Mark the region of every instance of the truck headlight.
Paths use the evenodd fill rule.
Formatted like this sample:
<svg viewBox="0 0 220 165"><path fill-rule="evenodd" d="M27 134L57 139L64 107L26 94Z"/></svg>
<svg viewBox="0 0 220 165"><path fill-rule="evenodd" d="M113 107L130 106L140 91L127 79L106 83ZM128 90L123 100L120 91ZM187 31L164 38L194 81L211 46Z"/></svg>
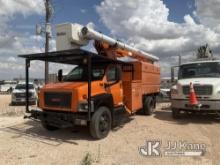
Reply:
<svg viewBox="0 0 220 165"><path fill-rule="evenodd" d="M16 98L15 93L12 93L11 95L12 99L15 99Z"/></svg>
<svg viewBox="0 0 220 165"><path fill-rule="evenodd" d="M88 110L88 103L87 102L83 102L79 104L78 107L78 111L81 112L87 112Z"/></svg>
<svg viewBox="0 0 220 165"><path fill-rule="evenodd" d="M177 95L178 94L178 90L176 89L171 89L171 95Z"/></svg>
<svg viewBox="0 0 220 165"><path fill-rule="evenodd" d="M30 93L30 97L34 99L35 97L35 93Z"/></svg>
<svg viewBox="0 0 220 165"><path fill-rule="evenodd" d="M88 102L82 102L80 103L79 103L78 107L78 111L81 112L88 112ZM92 102L91 100L91 112L95 111L94 110L93 100Z"/></svg>

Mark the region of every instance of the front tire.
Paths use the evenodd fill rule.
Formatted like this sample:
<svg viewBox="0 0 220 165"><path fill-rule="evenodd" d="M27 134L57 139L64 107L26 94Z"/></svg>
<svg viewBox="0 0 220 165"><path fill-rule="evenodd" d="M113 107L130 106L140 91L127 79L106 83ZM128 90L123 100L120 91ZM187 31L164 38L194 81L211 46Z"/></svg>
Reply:
<svg viewBox="0 0 220 165"><path fill-rule="evenodd" d="M172 108L172 117L175 119L179 119L180 117L180 110L178 109Z"/></svg>
<svg viewBox="0 0 220 165"><path fill-rule="evenodd" d="M103 107L99 107L95 113L93 115L90 124L90 133L92 137L96 139L100 139L105 138L108 134L111 128L111 125L112 119L110 110L106 107L102 106Z"/></svg>

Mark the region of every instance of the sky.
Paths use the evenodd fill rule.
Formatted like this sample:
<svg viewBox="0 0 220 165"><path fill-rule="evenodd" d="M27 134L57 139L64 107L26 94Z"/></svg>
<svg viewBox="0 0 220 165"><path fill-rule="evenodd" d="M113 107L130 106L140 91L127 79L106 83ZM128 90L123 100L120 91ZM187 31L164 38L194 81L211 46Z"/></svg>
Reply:
<svg viewBox="0 0 220 165"><path fill-rule="evenodd" d="M53 34L50 46L51 51L56 50L55 43L55 28L56 24L67 22L78 23L91 26L96 30L115 38L123 41L160 58L161 72L161 76L169 76L170 72L170 67L178 63L178 55L182 56L183 61L189 61L193 58L197 48L202 45L208 43L217 58L220 54L220 0L125 0L82 0L78 1L68 0L51 0L54 11L51 21L53 30ZM24 77L24 60L17 57L18 54L36 53L44 51L44 36L35 36L35 25L44 23L45 15L44 0L0 0L0 80ZM43 63L35 62L31 62L31 73L32 77L43 78ZM61 66L52 64L50 67L50 73L56 72L56 69L62 67L67 71L71 68L68 66ZM86 49L92 49L90 46Z"/></svg>

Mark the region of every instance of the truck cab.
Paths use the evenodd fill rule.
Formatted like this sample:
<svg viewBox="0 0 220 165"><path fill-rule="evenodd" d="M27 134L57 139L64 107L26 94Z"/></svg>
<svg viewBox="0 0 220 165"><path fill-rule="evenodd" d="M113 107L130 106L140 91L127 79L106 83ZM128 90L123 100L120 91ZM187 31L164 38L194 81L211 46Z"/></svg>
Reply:
<svg viewBox="0 0 220 165"><path fill-rule="evenodd" d="M75 112L88 112L88 101L87 103L88 95L88 70L86 65L79 65L74 68L66 75L62 77L60 82L45 85L41 90L40 93L39 107L46 110L50 111L55 110L59 110ZM118 107L122 105L123 99L122 81L121 76L122 75L120 66L112 64L108 65L99 64L92 67L91 76L91 97L103 97L102 102L98 104L105 104L108 108L114 107ZM94 108L97 108L92 105L92 112L94 112Z"/></svg>
<svg viewBox="0 0 220 165"><path fill-rule="evenodd" d="M173 116L174 118L178 118L181 111L192 112L214 112L219 113L220 109L220 60L213 60L198 60L194 62L186 63L179 66L178 78L177 82L171 89L171 104ZM193 106L195 107L190 106L189 101L190 87L190 83L193 84L196 96L201 106Z"/></svg>

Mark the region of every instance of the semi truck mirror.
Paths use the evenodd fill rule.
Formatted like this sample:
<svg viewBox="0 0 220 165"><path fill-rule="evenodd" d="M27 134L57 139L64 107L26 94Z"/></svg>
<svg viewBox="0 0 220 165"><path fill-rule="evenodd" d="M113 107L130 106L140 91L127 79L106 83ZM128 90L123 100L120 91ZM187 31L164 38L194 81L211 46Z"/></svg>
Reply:
<svg viewBox="0 0 220 165"><path fill-rule="evenodd" d="M174 67L171 67L171 83L174 83L174 78L175 80L174 75Z"/></svg>
<svg viewBox="0 0 220 165"><path fill-rule="evenodd" d="M58 81L61 82L63 78L63 70L61 69L59 70L58 71Z"/></svg>
<svg viewBox="0 0 220 165"><path fill-rule="evenodd" d="M179 66L174 66L172 67L171 68L171 83L174 84L175 84L176 81L175 77L178 75L176 75L179 68ZM176 73L176 74L175 75L175 73Z"/></svg>

